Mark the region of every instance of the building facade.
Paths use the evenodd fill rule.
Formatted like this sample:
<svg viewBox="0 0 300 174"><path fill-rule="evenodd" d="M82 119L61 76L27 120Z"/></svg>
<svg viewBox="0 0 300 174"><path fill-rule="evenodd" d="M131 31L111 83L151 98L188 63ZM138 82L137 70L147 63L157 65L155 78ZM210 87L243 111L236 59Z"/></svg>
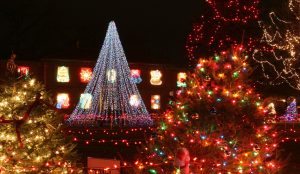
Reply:
<svg viewBox="0 0 300 174"><path fill-rule="evenodd" d="M46 88L53 96L54 101L56 101L56 107L63 110L67 113L71 113L78 102L92 74L95 61L83 60L53 59L45 59L38 61L16 61L18 68L18 74L30 75L37 79L45 84ZM170 65L135 63L129 63L131 71L130 75L131 80L136 84L143 100L149 112L152 113L163 112L167 107L170 97L174 96L174 91L179 87L185 86L184 80L186 77L186 72L184 69L175 67ZM2 60L0 62L0 68L4 73L6 70L6 61ZM4 76L6 74L1 72L0 76Z"/></svg>

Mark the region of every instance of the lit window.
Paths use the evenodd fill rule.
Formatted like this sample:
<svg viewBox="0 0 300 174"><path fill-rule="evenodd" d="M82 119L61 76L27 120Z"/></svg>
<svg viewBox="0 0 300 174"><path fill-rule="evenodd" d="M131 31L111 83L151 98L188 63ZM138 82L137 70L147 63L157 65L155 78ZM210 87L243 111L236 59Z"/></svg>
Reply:
<svg viewBox="0 0 300 174"><path fill-rule="evenodd" d="M87 83L91 80L92 76L92 68L88 68L84 67L85 68L80 68L80 81L83 83Z"/></svg>
<svg viewBox="0 0 300 174"><path fill-rule="evenodd" d="M92 101L92 95L88 93L84 93L86 94L81 94L80 99L80 108L85 109L89 109L91 107Z"/></svg>
<svg viewBox="0 0 300 174"><path fill-rule="evenodd" d="M158 70L152 70L151 72L150 70L151 80L150 78L150 83L153 85L161 85L162 83L161 76L162 78L162 73Z"/></svg>
<svg viewBox="0 0 300 174"><path fill-rule="evenodd" d="M129 102L131 106L136 107L138 107L139 106L141 102L138 96L139 95L131 95L130 98Z"/></svg>
<svg viewBox="0 0 300 174"><path fill-rule="evenodd" d="M177 75L177 87L186 87L187 86L186 82L187 74L183 72L179 72Z"/></svg>
<svg viewBox="0 0 300 174"><path fill-rule="evenodd" d="M69 94L65 93L58 93L57 96L57 101L56 108L60 109L64 109L69 108L70 104L70 101Z"/></svg>
<svg viewBox="0 0 300 174"><path fill-rule="evenodd" d="M30 68L26 66L18 66L18 69L17 70L20 75L28 76L29 74L29 70Z"/></svg>
<svg viewBox="0 0 300 174"><path fill-rule="evenodd" d="M160 95L152 95L151 98L151 109L157 110L160 109Z"/></svg>
<svg viewBox="0 0 300 174"><path fill-rule="evenodd" d="M130 74L131 78L130 76L132 82L136 84L138 84L142 82L142 80L140 76L141 76L141 71L138 69L132 69L131 71L130 69Z"/></svg>
<svg viewBox="0 0 300 174"><path fill-rule="evenodd" d="M57 81L60 82L68 82L70 81L69 74L69 68L64 66L59 66L57 70Z"/></svg>
<svg viewBox="0 0 300 174"><path fill-rule="evenodd" d="M107 74L107 78L108 82L113 83L117 80L116 79L117 74L115 69L110 69L109 71L108 69L106 76Z"/></svg>

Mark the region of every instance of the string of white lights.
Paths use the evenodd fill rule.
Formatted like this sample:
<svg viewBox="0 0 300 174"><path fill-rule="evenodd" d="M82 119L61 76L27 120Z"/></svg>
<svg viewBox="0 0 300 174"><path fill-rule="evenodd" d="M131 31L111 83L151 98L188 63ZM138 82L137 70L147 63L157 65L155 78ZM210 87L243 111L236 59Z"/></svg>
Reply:
<svg viewBox="0 0 300 174"><path fill-rule="evenodd" d="M259 49L254 50L253 55L253 60L257 62L260 66L264 77L267 83L271 85L278 85L283 83L287 83L291 87L295 89L300 90L300 70L298 66L300 53L299 47L300 45L300 34L299 30L300 20L300 0L289 0L288 6L290 12L296 17L294 22L284 20L277 16L275 12L269 13L269 17L271 24L269 25L262 21L258 22L263 32L263 35L260 42L267 44L269 48Z"/></svg>
<svg viewBox="0 0 300 174"><path fill-rule="evenodd" d="M117 30L114 22L110 22L103 45L102 46L98 59L94 68L92 77L85 90L79 102L67 121L72 125L88 125L93 126L98 125L122 126L147 126L152 124L152 120L146 108L135 83L130 80L130 71Z"/></svg>

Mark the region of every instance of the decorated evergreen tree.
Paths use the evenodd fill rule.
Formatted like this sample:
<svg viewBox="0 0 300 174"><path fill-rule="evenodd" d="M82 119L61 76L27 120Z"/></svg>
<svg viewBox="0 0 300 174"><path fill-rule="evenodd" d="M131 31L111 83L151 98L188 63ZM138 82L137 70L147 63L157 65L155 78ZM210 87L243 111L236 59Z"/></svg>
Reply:
<svg viewBox="0 0 300 174"><path fill-rule="evenodd" d="M277 146L277 134L271 125L267 125L264 121L264 114L260 96L256 94L253 88L247 84L247 77L251 73L251 69L246 62L247 55L244 55L242 47L232 48L232 51L223 52L208 59L200 59L194 71L188 76L186 88L182 88L177 91L177 98L173 101L170 109L166 111L161 120L157 129L157 135L149 139L142 151L141 156L135 163L140 171L151 173L171 173L175 171L182 174L187 174L188 172L201 173L263 173L274 172L278 169L280 165L273 161L274 150Z"/></svg>
<svg viewBox="0 0 300 174"><path fill-rule="evenodd" d="M55 111L55 107L52 106L50 98L42 84L38 83L36 80L25 75L22 76L16 75L16 66L11 59L7 67L11 70L9 79L2 79L0 89L0 161L0 173L80 173L80 170L76 166L76 152L74 151L75 145L66 137L62 131L63 126L62 122L63 120L62 115Z"/></svg>

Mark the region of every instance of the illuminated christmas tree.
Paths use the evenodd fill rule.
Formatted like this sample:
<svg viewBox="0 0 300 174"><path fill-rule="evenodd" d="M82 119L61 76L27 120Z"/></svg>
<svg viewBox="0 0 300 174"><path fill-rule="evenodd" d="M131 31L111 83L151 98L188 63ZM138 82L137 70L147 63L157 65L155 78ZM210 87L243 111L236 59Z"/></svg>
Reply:
<svg viewBox="0 0 300 174"><path fill-rule="evenodd" d="M231 45L238 45L242 44L246 47L249 52L256 44L257 32L256 28L259 29L257 22L260 12L258 9L259 3L260 5L260 0L253 0L249 1L243 0L206 0L205 13L203 13L198 22L194 23L192 32L188 36L186 45L188 56L192 63L196 62L200 57L206 57L230 48Z"/></svg>
<svg viewBox="0 0 300 174"><path fill-rule="evenodd" d="M247 84L248 75L251 74L251 69L246 62L248 56L243 53L243 49L240 47L227 52L223 52L208 59L200 59L194 71L188 75L186 88L182 88L177 91L177 98L172 102L171 109L167 110L160 121L157 130L157 135L150 138L141 152L141 156L135 163L137 170L146 173L162 173L166 174L174 172L185 174L191 172L199 174L216 173L273 173L278 170L279 164L271 159L277 144L277 133L271 125L267 125L264 121L264 110L262 106L260 97L251 86Z"/></svg>
<svg viewBox="0 0 300 174"><path fill-rule="evenodd" d="M83 95L81 95L80 100L70 117L67 121L72 125L88 125L93 126L102 124L104 126L116 126L120 127L127 126L148 126L152 124L152 121L137 88L136 84L130 77L130 71L119 37L116 27L114 22L110 22L103 45L96 64L94 68L92 77L85 90Z"/></svg>
<svg viewBox="0 0 300 174"><path fill-rule="evenodd" d="M260 21L259 24L263 32L263 35L261 39L261 43L266 45L261 49L255 49L253 55L253 59L259 64L261 68L259 69L263 75L260 82L264 84L277 85L284 83L286 83L291 87L295 89L300 90L300 82L299 59L300 53L299 49L300 45L300 34L299 30L300 20L300 2L297 0L291 0L287 1L282 1L283 4L280 4L280 9L283 11L282 15L277 15L277 13L273 11L269 13L269 17L268 20Z"/></svg>
<svg viewBox="0 0 300 174"><path fill-rule="evenodd" d="M78 157L74 150L75 146L72 142L70 138L68 138L62 133L63 125L62 115L56 112L54 107L50 104L51 100L43 86L35 80L26 75L16 78L17 66L11 61L8 67L15 74L10 76L9 80L5 79L5 82L1 84L0 89L0 150L0 173L73 173L81 173L74 165Z"/></svg>
<svg viewBox="0 0 300 174"><path fill-rule="evenodd" d="M286 109L286 113L284 115L284 120L289 121L293 121L297 120L298 113L297 110L297 106L296 99L292 97L289 97L289 104Z"/></svg>

